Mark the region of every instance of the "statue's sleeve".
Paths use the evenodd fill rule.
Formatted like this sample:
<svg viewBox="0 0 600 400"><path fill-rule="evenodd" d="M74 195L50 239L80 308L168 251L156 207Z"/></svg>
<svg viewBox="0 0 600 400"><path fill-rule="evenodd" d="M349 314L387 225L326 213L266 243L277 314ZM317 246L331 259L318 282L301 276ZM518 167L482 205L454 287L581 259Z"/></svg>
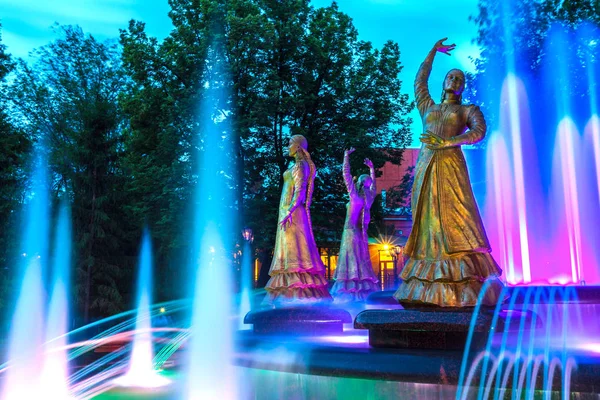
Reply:
<svg viewBox="0 0 600 400"><path fill-rule="evenodd" d="M485 119L479 107L473 105L468 107L466 124L469 129L468 131L460 135L458 135L450 139L453 145L458 146L466 144L473 144L482 140L485 136L487 128Z"/></svg>
<svg viewBox="0 0 600 400"><path fill-rule="evenodd" d="M293 212L296 208L301 207L304 205L306 198L307 186L310 173L308 163L305 161L297 161L292 171L292 175L294 183L294 191L289 210L289 212Z"/></svg>
<svg viewBox="0 0 600 400"><path fill-rule="evenodd" d="M376 185L376 173L374 168L370 168L370 176L372 181L371 188L371 199L375 199L374 198L377 192Z"/></svg>
<svg viewBox="0 0 600 400"><path fill-rule="evenodd" d="M355 193L355 186L351 172L349 159L349 155L345 153L344 157L343 166L343 176L346 187L349 193L351 194Z"/></svg>
<svg viewBox="0 0 600 400"><path fill-rule="evenodd" d="M427 109L434 104L435 104L428 90L428 81L432 68L433 60L435 56L436 50L432 49L420 66L416 76L414 85L416 106L421 116L423 116Z"/></svg>

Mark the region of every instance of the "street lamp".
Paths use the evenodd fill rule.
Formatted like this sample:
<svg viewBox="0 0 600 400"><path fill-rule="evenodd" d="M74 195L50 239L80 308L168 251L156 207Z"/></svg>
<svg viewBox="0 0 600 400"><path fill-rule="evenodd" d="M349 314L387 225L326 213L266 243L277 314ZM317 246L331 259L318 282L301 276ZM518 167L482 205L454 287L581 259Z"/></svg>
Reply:
<svg viewBox="0 0 600 400"><path fill-rule="evenodd" d="M242 229L242 236L245 242L243 250L241 274L242 274L242 290L245 288L251 288L254 276L252 265L254 260L253 259L252 245L254 238L253 231L250 227L246 227Z"/></svg>
<svg viewBox="0 0 600 400"><path fill-rule="evenodd" d="M248 227L245 227L242 231L242 235L244 239L245 240L251 243L253 242L254 238L252 229Z"/></svg>

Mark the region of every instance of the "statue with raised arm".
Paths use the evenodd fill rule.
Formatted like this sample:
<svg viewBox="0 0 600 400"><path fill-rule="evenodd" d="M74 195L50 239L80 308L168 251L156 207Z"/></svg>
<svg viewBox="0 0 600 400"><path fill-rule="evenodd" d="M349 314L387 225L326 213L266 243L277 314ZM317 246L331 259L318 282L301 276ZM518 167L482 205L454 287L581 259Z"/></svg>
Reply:
<svg viewBox="0 0 600 400"><path fill-rule="evenodd" d="M309 303L322 300L331 300L325 277L325 268L319 254L313 234L310 216L310 208L314 184L316 169L307 150L308 146L306 138L300 135L295 135L290 138L288 148L289 156L294 158L294 164L283 174L283 186L279 209L279 221L273 258L269 273L271 277L265 288L267 292L263 305L294 305L300 303Z"/></svg>
<svg viewBox="0 0 600 400"><path fill-rule="evenodd" d="M456 45L445 45L443 39L435 44L418 70L415 82L415 93L416 105L422 119L424 132L420 138L422 145L416 165L411 203L413 219L413 227L403 252L408 258L400 276L403 281L394 296L402 305L429 305L447 307L462 307L475 306L484 283L488 281L489 285L482 299L483 305L494 305L498 300L503 285L499 278L501 270L490 254L491 250L473 193L466 164L461 145L477 143L485 137L486 125L483 114L476 105L462 105L462 95L465 84L465 74L457 69L450 70L444 79L441 102L436 105L429 92L427 83L437 51L449 55Z"/></svg>
<svg viewBox="0 0 600 400"><path fill-rule="evenodd" d="M349 196L349 201L347 205L347 211L338 260L334 276L335 283L331 290L335 302L340 303L352 301L362 301L371 293L377 290L377 279L374 273L368 248L368 239L367 230L370 220L370 210L376 194L375 173L372 162L368 159L363 160L369 168L371 173L359 176L355 185L350 168L350 154L356 150L352 148L345 151L343 165L343 177Z"/></svg>

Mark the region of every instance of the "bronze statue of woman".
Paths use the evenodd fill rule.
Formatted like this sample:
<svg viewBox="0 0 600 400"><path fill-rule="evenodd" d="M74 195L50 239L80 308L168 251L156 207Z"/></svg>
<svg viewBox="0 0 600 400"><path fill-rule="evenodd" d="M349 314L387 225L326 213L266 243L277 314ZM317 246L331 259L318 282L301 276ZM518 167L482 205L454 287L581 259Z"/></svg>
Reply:
<svg viewBox="0 0 600 400"><path fill-rule="evenodd" d="M283 174L283 186L279 209L278 227L273 259L269 273L271 277L265 288L267 292L263 305L293 305L299 303L308 303L323 300L331 300L327 287L327 281L325 277L325 268L319 254L313 234L310 216L310 210L316 169L307 150L308 146L306 138L301 135L295 135L290 138L288 149L289 156L294 158L294 164Z"/></svg>
<svg viewBox="0 0 600 400"><path fill-rule="evenodd" d="M335 302L340 303L352 301L362 301L371 293L377 290L377 279L374 273L368 248L368 241L367 230L370 220L370 210L376 194L375 173L372 162L368 159L364 160L365 165L369 166L370 174L362 174L355 185L350 168L350 154L356 150L352 148L344 152L343 171L343 177L349 196L349 201L347 205L347 214L341 241L340 250L334 277L336 281L331 290Z"/></svg>
<svg viewBox="0 0 600 400"><path fill-rule="evenodd" d="M456 45L444 45L445 38L436 43L418 70L415 82L416 105L421 116L425 133L420 138L422 145L416 165L411 203L413 218L413 227L403 253L409 257L400 276L404 280L394 296L402 305L429 305L447 307L462 307L475 306L484 282L490 282L482 300L484 305L494 305L498 300L503 285L499 278L501 270L490 254L491 250L473 193L466 164L461 145L477 143L485 137L486 125L483 114L476 105L462 105L462 95L465 84L465 74L457 69L450 70L444 79L441 103L436 105L429 93L428 82L434 58L438 51L449 55Z"/></svg>

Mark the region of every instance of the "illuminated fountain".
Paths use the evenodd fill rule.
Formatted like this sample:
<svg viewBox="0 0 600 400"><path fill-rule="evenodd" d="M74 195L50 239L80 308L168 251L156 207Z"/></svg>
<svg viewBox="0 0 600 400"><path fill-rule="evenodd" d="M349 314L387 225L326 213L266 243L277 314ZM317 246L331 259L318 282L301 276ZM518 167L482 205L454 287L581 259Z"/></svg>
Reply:
<svg viewBox="0 0 600 400"><path fill-rule="evenodd" d="M597 61L589 59L584 76L575 76L576 71L569 69L569 60L577 56L569 52L567 43L587 44L599 29L586 26L579 27L576 35L558 25L549 31L546 47L549 54L560 54L560 62L543 64L543 79L530 82L514 73L519 67L509 55L500 98L500 121L498 129L491 134L487 149L487 193L483 202L488 231L494 250L505 269L507 281L512 284L600 284L600 249L594 238L600 211L600 128L598 124L596 81L598 73ZM589 98L570 97L569 90L556 91L557 87L566 88L576 87L588 83ZM535 90L535 99L527 95Z"/></svg>
<svg viewBox="0 0 600 400"><path fill-rule="evenodd" d="M149 233L146 231L143 236L140 254L137 293L138 301L135 328L131 354L129 360L129 365L126 373L113 382L119 386L136 387L159 387L167 385L171 382L168 379L158 374L154 367L154 348L150 308L152 296L151 297L152 285L152 252Z"/></svg>
<svg viewBox="0 0 600 400"><path fill-rule="evenodd" d="M41 396L42 384L42 374L45 361L43 349L45 326L45 295L43 277L46 273L48 266L48 226L49 218L45 160L36 160L35 171L31 180L31 191L25 213L25 225L21 241L22 255L19 261L19 276L21 284L17 299L14 313L12 319L8 351L8 369L5 374L2 384L2 400L37 398Z"/></svg>
<svg viewBox="0 0 600 400"><path fill-rule="evenodd" d="M232 164L228 157L232 144L232 129L226 113L220 111L227 108L226 102L227 98L223 70L216 68L206 72L205 93L200 109L202 120L198 136L200 160L196 190L195 214L193 239L193 258L189 271L194 283L192 290L191 334L186 350L187 359L185 383L181 399L213 399L234 400L238 398L236 377L232 364L234 326L231 317L233 310L230 272L232 268L228 241L235 225L235 210L232 206L231 187L235 187L230 177L235 175L230 172ZM219 60L221 47L213 45L208 56Z"/></svg>
<svg viewBox="0 0 600 400"><path fill-rule="evenodd" d="M52 269L53 275L52 288L46 325L45 359L42 375L42 393L53 393L55 399L66 399L70 397L68 382L69 375L67 345L67 334L69 330L69 318L70 312L69 301L71 245L71 235L69 211L67 205L63 204L60 209L56 229L52 261Z"/></svg>

